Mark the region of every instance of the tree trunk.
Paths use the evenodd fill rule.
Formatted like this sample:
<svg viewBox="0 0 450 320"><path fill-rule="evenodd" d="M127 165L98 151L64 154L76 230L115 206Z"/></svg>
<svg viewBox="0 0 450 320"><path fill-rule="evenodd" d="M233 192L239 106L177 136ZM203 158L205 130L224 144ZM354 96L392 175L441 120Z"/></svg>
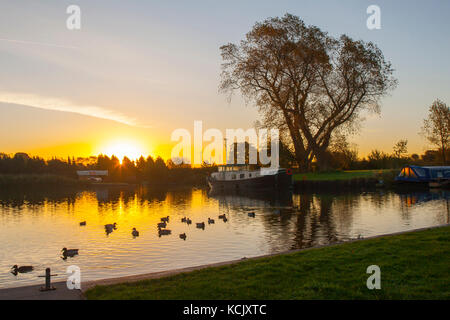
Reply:
<svg viewBox="0 0 450 320"><path fill-rule="evenodd" d="M327 157L326 150L321 150L316 153L315 154L319 171L325 171L329 170L329 165Z"/></svg>
<svg viewBox="0 0 450 320"><path fill-rule="evenodd" d="M443 159L443 163L445 166L447 162L446 161L446 152L444 144L442 144L442 153Z"/></svg>

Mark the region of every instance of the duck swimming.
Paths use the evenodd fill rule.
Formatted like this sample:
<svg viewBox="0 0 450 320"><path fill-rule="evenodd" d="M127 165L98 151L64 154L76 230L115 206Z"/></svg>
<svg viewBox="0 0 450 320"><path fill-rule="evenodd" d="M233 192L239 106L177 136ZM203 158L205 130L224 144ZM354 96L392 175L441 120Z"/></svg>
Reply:
<svg viewBox="0 0 450 320"><path fill-rule="evenodd" d="M188 225L191 224L192 224L192 220L188 218L187 217L186 222Z"/></svg>
<svg viewBox="0 0 450 320"><path fill-rule="evenodd" d="M133 228L132 233L133 236L135 237L139 236L139 231L136 230L136 228Z"/></svg>
<svg viewBox="0 0 450 320"><path fill-rule="evenodd" d="M64 247L62 250L62 253L64 257L74 257L72 256L78 255L78 253L79 249L68 249Z"/></svg>
<svg viewBox="0 0 450 320"><path fill-rule="evenodd" d="M158 223L157 226L157 227L161 229L161 228L165 228L167 226L166 222L160 222L162 223Z"/></svg>
<svg viewBox="0 0 450 320"><path fill-rule="evenodd" d="M113 230L117 229L117 225L115 222L112 224L107 224L105 225L105 229L109 230Z"/></svg>
<svg viewBox="0 0 450 320"><path fill-rule="evenodd" d="M84 222L80 222L79 225L82 226L86 226L86 221L82 221Z"/></svg>
<svg viewBox="0 0 450 320"><path fill-rule="evenodd" d="M179 237L184 240L186 240L186 233L182 233L184 234L180 234Z"/></svg>
<svg viewBox="0 0 450 320"><path fill-rule="evenodd" d="M106 224L105 227L105 231L107 236L115 230L116 230L116 223L112 224Z"/></svg>
<svg viewBox="0 0 450 320"><path fill-rule="evenodd" d="M214 224L215 223L214 219L208 218L208 224Z"/></svg>
<svg viewBox="0 0 450 320"><path fill-rule="evenodd" d="M185 224L186 220L186 217L183 217L181 220L182 224L184 222Z"/></svg>
<svg viewBox="0 0 450 320"><path fill-rule="evenodd" d="M164 222L168 223L169 221L169 216L161 218L161 221Z"/></svg>
<svg viewBox="0 0 450 320"><path fill-rule="evenodd" d="M32 266L22 266L18 267L18 265L14 265L11 269L13 270L10 272L16 276L17 276L18 273L25 273L30 272L34 270L34 267Z"/></svg>
<svg viewBox="0 0 450 320"><path fill-rule="evenodd" d="M254 219L255 215L255 212L249 212L248 215L249 217L253 217Z"/></svg>
<svg viewBox="0 0 450 320"><path fill-rule="evenodd" d="M159 236L164 235L169 235L171 234L171 230L167 229L160 229L158 230Z"/></svg>
<svg viewBox="0 0 450 320"><path fill-rule="evenodd" d="M223 219L226 218L226 215L224 214L218 216L219 219Z"/></svg>
<svg viewBox="0 0 450 320"><path fill-rule="evenodd" d="M203 222L201 223L196 223L196 227L198 228L205 229L205 223Z"/></svg>

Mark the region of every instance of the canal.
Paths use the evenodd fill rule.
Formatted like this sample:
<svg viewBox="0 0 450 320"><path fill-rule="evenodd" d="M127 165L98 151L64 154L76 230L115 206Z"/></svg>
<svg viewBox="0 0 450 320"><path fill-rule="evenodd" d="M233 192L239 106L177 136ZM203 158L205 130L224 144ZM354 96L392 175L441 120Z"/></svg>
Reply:
<svg viewBox="0 0 450 320"><path fill-rule="evenodd" d="M82 281L153 272L237 259L343 241L359 237L365 237L449 223L449 191L398 191L376 190L367 192L317 193L294 194L287 192L282 194L228 195L210 195L206 189L190 189L171 191L157 191L141 187L124 189L108 188L77 191L59 190L0 190L0 288L13 287L44 282L38 276L44 274L45 267L51 267L53 273L58 274L53 281L66 280L66 267L73 265L80 266ZM156 225L163 216L171 216L167 228L173 232L169 235L159 236ZM10 272L11 266L16 265L34 265L34 272L14 275ZM62 247L79 249L79 255L62 260L61 251ZM111 233L106 233L104 225L116 222L118 228ZM196 222L206 222L205 230L196 228ZM180 221L184 217L189 217L193 223L189 225ZM140 234L138 238L131 235L132 228L136 228ZM217 217L224 214L228 217L227 223ZM215 219L215 224L208 224L208 218ZM186 232L185 241L178 236ZM81 221L86 221L86 226L80 226ZM254 211L254 217L248 215Z"/></svg>

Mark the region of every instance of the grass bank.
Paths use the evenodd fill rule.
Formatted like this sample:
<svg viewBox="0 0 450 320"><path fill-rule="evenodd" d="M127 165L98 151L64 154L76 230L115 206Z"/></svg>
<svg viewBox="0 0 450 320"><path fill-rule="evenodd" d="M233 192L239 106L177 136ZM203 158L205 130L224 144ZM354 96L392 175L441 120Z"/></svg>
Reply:
<svg viewBox="0 0 450 320"><path fill-rule="evenodd" d="M396 175L398 174L398 170L385 169L383 170L363 170L341 171L326 172L306 173L298 173L293 175L293 185L296 190L321 190L330 189L334 190L339 189L353 189L360 190L368 188L373 188L377 186L381 186L390 187L394 185ZM382 180L382 184L378 183Z"/></svg>
<svg viewBox="0 0 450 320"><path fill-rule="evenodd" d="M109 286L98 286L86 291L87 299L246 299L450 299L450 276L448 270L450 263L450 226L434 229L349 243L265 258L249 260L226 266L205 269L163 278ZM366 268L375 264L381 268L381 290L369 290L366 286L367 277Z"/></svg>

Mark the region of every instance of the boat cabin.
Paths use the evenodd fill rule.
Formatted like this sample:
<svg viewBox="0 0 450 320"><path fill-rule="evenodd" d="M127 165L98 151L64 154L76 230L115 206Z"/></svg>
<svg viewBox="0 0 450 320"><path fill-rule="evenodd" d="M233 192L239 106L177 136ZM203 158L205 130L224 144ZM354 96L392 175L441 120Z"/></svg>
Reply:
<svg viewBox="0 0 450 320"><path fill-rule="evenodd" d="M245 179L254 178L260 175L260 170L252 170L251 166L247 164L232 164L230 165L218 165L218 172L214 173L211 175L214 179L219 180L238 180Z"/></svg>
<svg viewBox="0 0 450 320"><path fill-rule="evenodd" d="M104 177L108 177L108 170L80 170L76 172L79 179L79 180L95 182L102 182Z"/></svg>
<svg viewBox="0 0 450 320"><path fill-rule="evenodd" d="M233 164L229 165L219 165L218 168L218 172L222 172L237 171L245 171L243 170L249 171L250 169L250 165L244 164L238 165L240 164Z"/></svg>
<svg viewBox="0 0 450 320"><path fill-rule="evenodd" d="M403 168L399 174L395 179L396 181L403 182L430 182L442 180L450 180L450 166L422 166L408 165Z"/></svg>

